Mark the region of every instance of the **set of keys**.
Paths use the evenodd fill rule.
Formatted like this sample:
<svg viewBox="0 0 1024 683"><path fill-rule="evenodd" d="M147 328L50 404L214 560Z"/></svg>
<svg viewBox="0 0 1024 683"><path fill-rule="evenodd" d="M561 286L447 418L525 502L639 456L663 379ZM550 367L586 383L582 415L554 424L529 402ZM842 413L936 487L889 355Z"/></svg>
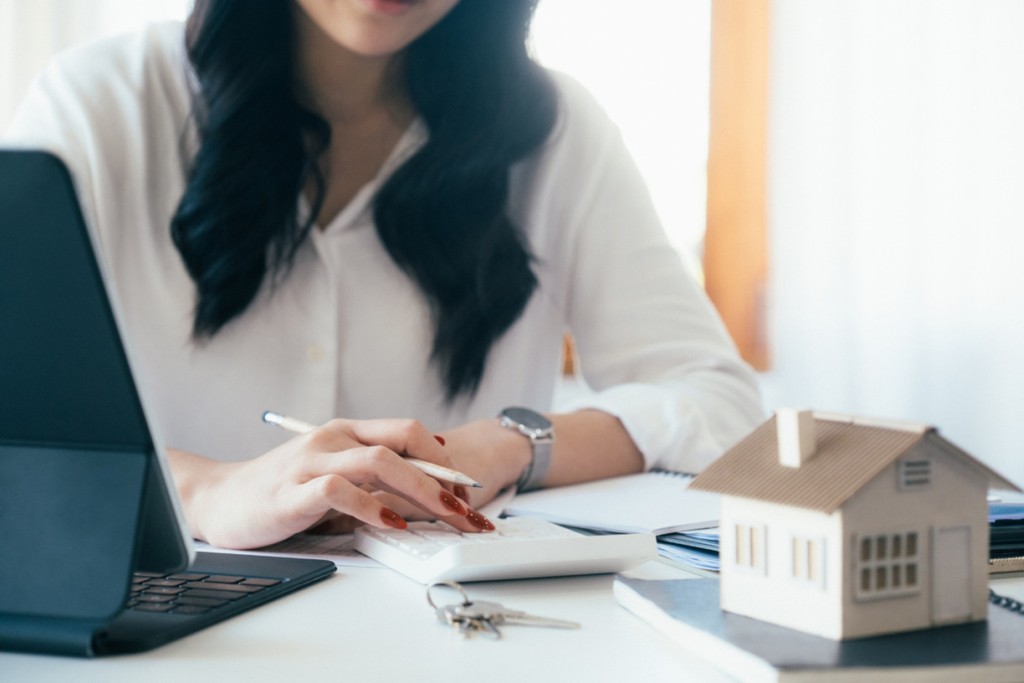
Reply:
<svg viewBox="0 0 1024 683"><path fill-rule="evenodd" d="M580 624L576 622L531 615L522 611L510 609L496 602L470 600L464 588L455 581L444 581L430 584L427 589L427 602L434 609L438 621L454 629L461 635L468 638L472 634L478 632L488 635L495 639L501 639L501 633L496 626L504 624L514 624L572 629L579 628ZM446 586L459 592L462 598L460 602L442 605L435 604L430 591L438 586Z"/></svg>

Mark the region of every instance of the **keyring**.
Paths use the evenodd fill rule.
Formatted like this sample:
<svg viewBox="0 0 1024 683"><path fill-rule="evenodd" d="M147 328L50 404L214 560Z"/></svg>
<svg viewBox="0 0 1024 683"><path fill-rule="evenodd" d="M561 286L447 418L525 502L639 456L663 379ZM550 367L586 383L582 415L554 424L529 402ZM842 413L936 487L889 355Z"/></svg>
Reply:
<svg viewBox="0 0 1024 683"><path fill-rule="evenodd" d="M441 586L446 586L458 591L462 595L463 601L463 606L471 604L471 602L463 587L457 582L449 580L449 581L432 582L427 588L427 600L430 607L436 610L441 609L433 602L431 595L431 590L436 587Z"/></svg>

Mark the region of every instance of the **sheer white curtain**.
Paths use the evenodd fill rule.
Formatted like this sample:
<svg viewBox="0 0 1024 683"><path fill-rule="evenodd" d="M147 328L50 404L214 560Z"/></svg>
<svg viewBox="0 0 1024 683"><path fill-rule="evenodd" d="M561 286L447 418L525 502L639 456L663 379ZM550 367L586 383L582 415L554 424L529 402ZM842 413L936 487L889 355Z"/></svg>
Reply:
<svg viewBox="0 0 1024 683"><path fill-rule="evenodd" d="M1024 266L1024 40L1024 3L1013 0L774 0L773 102L770 129L773 371L764 377L770 405L794 405L927 422L1013 480L1024 484Z"/></svg>
<svg viewBox="0 0 1024 683"><path fill-rule="evenodd" d="M0 0L0 130L4 129L32 79L55 53L77 42L135 29L151 21L185 18L193 0Z"/></svg>

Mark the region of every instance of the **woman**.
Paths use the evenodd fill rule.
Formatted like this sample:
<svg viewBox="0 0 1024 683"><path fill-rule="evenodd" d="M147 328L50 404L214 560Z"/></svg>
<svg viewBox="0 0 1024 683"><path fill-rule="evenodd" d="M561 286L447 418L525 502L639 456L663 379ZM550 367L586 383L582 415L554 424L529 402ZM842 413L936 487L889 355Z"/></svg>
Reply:
<svg viewBox="0 0 1024 683"><path fill-rule="evenodd" d="M441 518L464 530L489 530L494 525L473 510L507 485L551 486L634 472L653 465L696 472L761 419L754 377L739 359L701 289L687 276L661 230L647 194L614 126L580 86L531 62L524 47L533 0L198 0L185 30L171 24L74 50L57 60L33 88L7 136L18 145L49 148L68 162L115 295L151 419L161 431L193 534L212 543L241 549L264 545L309 528L344 531L354 522L401 527L407 517ZM583 375L594 391L558 407L553 404L564 332L576 339ZM412 456L460 469L485 485L470 497L462 487L441 486L399 456ZM268 407L324 426L290 441L258 421ZM503 423L496 416L509 406L527 406L549 418L554 441L524 439L517 422L544 422L545 416L514 410Z"/></svg>

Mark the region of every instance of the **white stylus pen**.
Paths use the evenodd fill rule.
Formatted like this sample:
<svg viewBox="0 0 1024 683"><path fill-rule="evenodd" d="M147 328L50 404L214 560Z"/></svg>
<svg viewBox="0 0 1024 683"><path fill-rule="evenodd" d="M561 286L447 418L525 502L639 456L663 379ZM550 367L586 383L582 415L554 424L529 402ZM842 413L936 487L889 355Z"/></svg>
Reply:
<svg viewBox="0 0 1024 683"><path fill-rule="evenodd" d="M403 456L405 460L430 476L443 481L466 486L480 488L482 485L461 472L427 461L407 456ZM275 425L293 433L302 434L315 430L316 426L308 422L271 411L265 411L261 417L264 422Z"/></svg>

